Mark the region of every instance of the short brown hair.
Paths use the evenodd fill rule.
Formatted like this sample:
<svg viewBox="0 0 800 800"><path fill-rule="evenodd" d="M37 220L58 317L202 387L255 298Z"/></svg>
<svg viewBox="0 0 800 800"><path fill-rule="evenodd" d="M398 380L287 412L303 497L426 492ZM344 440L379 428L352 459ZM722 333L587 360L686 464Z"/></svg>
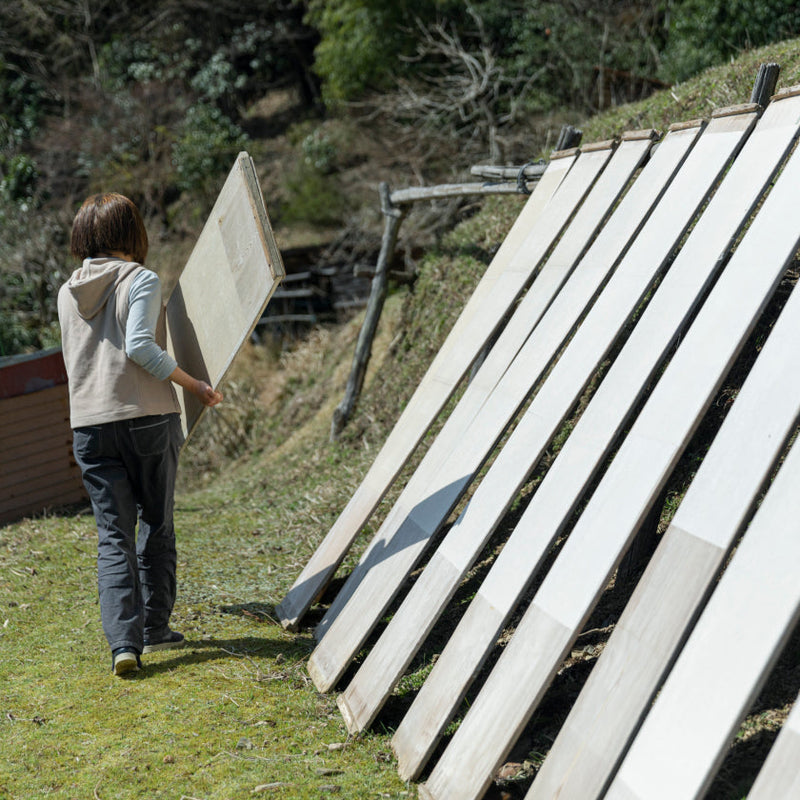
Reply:
<svg viewBox="0 0 800 800"><path fill-rule="evenodd" d="M139 263L144 264L148 249L148 239L144 223L138 208L130 199L118 193L103 193L90 196L84 201L73 222L71 238L71 252L74 257L81 259L119 252L129 254Z"/></svg>

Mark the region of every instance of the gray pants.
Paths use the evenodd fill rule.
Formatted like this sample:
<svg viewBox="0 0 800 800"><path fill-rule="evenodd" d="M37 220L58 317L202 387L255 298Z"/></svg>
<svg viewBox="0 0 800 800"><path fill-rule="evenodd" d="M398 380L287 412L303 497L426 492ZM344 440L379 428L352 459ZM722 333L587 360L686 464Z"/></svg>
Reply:
<svg viewBox="0 0 800 800"><path fill-rule="evenodd" d="M98 586L103 629L111 649L130 646L141 652L144 640L157 641L166 635L176 595L176 553L173 521L174 491L179 451L183 441L179 414L167 414L106 423L74 429L73 450L92 504L98 531Z"/></svg>

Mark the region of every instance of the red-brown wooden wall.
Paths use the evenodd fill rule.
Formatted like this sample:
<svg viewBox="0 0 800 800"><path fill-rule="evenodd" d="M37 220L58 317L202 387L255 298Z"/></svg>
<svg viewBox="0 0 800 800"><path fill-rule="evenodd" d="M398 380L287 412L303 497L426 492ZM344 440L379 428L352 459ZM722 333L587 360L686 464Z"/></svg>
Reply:
<svg viewBox="0 0 800 800"><path fill-rule="evenodd" d="M31 356L0 360L0 524L43 512L48 508L80 501L86 498L79 471L72 454L72 433L69 423L69 409L66 372L60 350L50 350Z"/></svg>

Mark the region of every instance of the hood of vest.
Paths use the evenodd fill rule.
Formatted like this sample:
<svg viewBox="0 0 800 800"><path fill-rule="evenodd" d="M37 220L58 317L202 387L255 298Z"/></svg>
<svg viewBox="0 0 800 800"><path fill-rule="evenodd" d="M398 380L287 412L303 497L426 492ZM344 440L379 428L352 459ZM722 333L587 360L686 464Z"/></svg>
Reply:
<svg viewBox="0 0 800 800"><path fill-rule="evenodd" d="M92 319L102 310L120 282L126 278L133 271L141 268L140 264L119 259L102 257L85 259L80 268L73 273L67 283L67 287L76 302L79 315L85 319Z"/></svg>

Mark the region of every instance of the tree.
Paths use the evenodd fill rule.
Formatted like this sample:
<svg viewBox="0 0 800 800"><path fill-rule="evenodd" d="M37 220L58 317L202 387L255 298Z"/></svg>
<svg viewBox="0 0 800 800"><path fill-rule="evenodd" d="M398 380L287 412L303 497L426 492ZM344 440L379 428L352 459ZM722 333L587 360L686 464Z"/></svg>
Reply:
<svg viewBox="0 0 800 800"><path fill-rule="evenodd" d="M669 80L683 80L711 65L720 62L746 48L764 45L800 34L800 7L795 0L678 0L674 5L668 43L665 50L663 74Z"/></svg>
<svg viewBox="0 0 800 800"><path fill-rule="evenodd" d="M437 0L309 0L307 21L320 32L320 40L315 52L315 70L322 79L325 100L330 105L354 99L366 91L387 88L400 67L400 55L413 53L415 38L410 32L415 18L430 20L436 9Z"/></svg>

